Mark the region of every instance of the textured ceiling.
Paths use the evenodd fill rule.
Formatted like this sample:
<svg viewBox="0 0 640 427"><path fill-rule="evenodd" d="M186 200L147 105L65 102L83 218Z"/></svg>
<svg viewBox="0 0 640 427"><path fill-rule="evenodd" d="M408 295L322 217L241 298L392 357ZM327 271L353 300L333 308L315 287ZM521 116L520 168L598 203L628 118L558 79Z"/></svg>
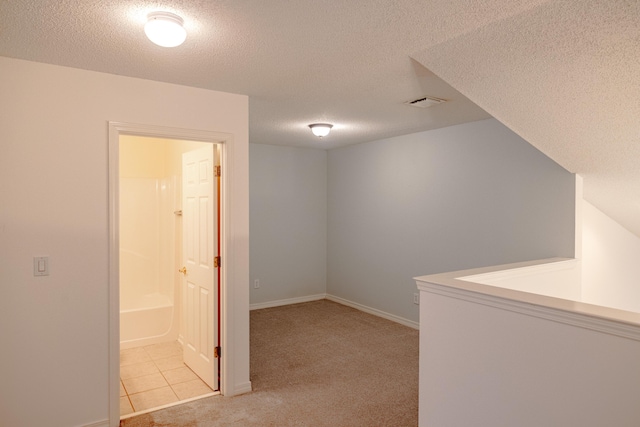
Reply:
<svg viewBox="0 0 640 427"><path fill-rule="evenodd" d="M328 148L487 118L487 111L570 171L584 175L586 198L640 237L640 143L640 16L638 0L371 0L366 2L349 0L234 0L101 1L95 0L0 0L0 55L91 70L250 95L250 142ZM147 13L156 10L173 11L184 18L188 36L185 44L172 50L155 46L145 38L142 28ZM402 103L427 95L448 99L445 104L427 109L411 108ZM331 135L321 140L313 137L305 125L323 120L336 124Z"/></svg>
<svg viewBox="0 0 640 427"><path fill-rule="evenodd" d="M636 0L579 0L575 1L549 1L540 6L431 46L412 56L565 168L584 176L584 197L635 234L640 236L640 2Z"/></svg>

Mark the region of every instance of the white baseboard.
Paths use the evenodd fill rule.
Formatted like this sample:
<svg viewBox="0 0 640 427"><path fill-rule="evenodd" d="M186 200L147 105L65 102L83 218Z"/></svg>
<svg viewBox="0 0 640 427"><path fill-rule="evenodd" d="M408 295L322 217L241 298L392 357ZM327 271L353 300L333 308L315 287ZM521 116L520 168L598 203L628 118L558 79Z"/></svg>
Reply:
<svg viewBox="0 0 640 427"><path fill-rule="evenodd" d="M325 299L342 304L379 317L396 322L415 329L419 329L419 322L412 321L392 314L357 303L329 294L317 294L313 295L279 300L253 304L250 305L250 310L254 310L281 306L307 302Z"/></svg>
<svg viewBox="0 0 640 427"><path fill-rule="evenodd" d="M243 394L248 393L252 391L252 383L250 381L240 384L236 384L235 388L234 389L234 395L232 396L237 396Z"/></svg>
<svg viewBox="0 0 640 427"><path fill-rule="evenodd" d="M301 303L320 300L325 299L327 295L325 294L317 294L308 296L291 298L288 299L278 300L261 303L250 304L250 310L254 310L275 307L281 306Z"/></svg>
<svg viewBox="0 0 640 427"><path fill-rule="evenodd" d="M333 295L327 294L326 299L351 307L370 314L390 320L415 329L419 329L419 322L412 321L386 312L357 303L338 297Z"/></svg>
<svg viewBox="0 0 640 427"><path fill-rule="evenodd" d="M83 427L109 427L109 421L107 420L102 420L104 421L100 421L89 424L83 425Z"/></svg>

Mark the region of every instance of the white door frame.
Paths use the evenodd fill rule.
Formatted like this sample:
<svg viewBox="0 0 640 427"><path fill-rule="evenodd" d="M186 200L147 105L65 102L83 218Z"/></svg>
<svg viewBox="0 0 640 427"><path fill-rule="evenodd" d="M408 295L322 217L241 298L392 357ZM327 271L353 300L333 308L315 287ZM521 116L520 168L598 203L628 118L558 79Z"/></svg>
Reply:
<svg viewBox="0 0 640 427"><path fill-rule="evenodd" d="M233 282L233 269L227 267L231 264L224 261L230 259L229 255L234 253L233 240L230 232L233 220L230 214L230 184L229 174L225 173L225 167L233 162L233 135L228 133L194 130L117 122L108 122L109 148L109 319L109 382L108 386L109 406L109 427L118 427L120 422L119 401L119 353L120 339L119 325L119 239L119 135L132 135L170 139L189 140L221 144L221 164L223 172L221 182L221 233L221 255L224 267L221 271L220 285L221 289L220 306L221 340L222 354L220 370L220 393L225 396L228 387L231 395L237 393L233 388L233 375L234 340L228 338L232 336L233 320L233 291L227 284Z"/></svg>

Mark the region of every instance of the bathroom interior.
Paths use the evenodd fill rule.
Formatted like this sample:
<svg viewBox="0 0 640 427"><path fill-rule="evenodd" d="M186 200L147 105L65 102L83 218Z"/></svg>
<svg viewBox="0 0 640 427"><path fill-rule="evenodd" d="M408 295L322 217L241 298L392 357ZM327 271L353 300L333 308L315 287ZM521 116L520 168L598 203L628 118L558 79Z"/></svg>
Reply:
<svg viewBox="0 0 640 427"><path fill-rule="evenodd" d="M121 135L119 143L120 251L120 415L125 418L152 409L215 394L214 388L204 382L184 364L182 350L185 322L182 304L183 298L182 275L179 271L182 265L182 154L212 144L205 142L177 140L128 135ZM220 153L218 144L213 144L214 161L219 166Z"/></svg>

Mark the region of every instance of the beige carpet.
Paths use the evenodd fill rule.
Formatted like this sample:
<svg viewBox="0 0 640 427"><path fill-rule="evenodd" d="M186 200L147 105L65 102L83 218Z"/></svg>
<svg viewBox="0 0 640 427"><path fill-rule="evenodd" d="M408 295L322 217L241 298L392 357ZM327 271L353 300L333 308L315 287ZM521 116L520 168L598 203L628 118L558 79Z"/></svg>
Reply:
<svg viewBox="0 0 640 427"><path fill-rule="evenodd" d="M240 396L228 398L219 396L207 398L124 420L120 425L125 427L170 426L186 427L207 426L295 426L372 427L376 426L411 427L417 426L418 414L418 331L390 321L326 300L252 311L250 316L251 374L253 392Z"/></svg>

